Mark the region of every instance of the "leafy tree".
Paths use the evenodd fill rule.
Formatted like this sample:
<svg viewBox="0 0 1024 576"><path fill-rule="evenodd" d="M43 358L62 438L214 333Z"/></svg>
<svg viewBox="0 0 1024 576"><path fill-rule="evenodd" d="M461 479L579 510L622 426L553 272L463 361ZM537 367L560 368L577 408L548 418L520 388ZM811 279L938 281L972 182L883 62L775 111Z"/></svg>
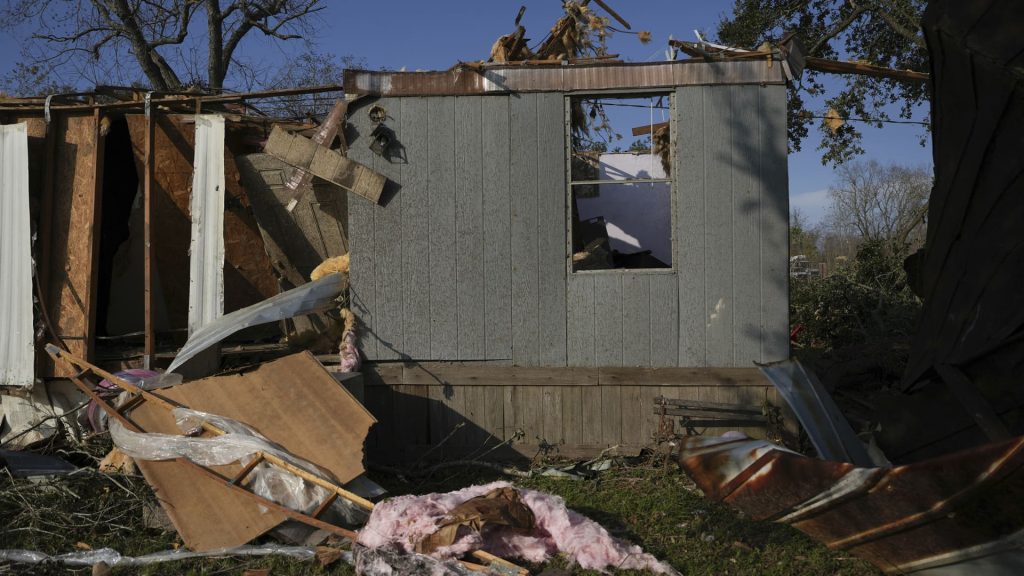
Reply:
<svg viewBox="0 0 1024 576"><path fill-rule="evenodd" d="M275 40L300 39L312 29L311 16L325 7L323 0L9 0L0 12L0 25L10 32L27 28L33 31L22 53L28 65L44 69L70 83L82 78L109 84L112 78L125 82L125 63L133 61L153 89L166 91L179 90L190 84L214 91L224 88L229 71L238 63L238 49L243 40L254 33ZM206 37L199 41L190 40L190 31L199 26L205 27Z"/></svg>
<svg viewBox="0 0 1024 576"><path fill-rule="evenodd" d="M722 20L718 28L718 38L724 44L752 48L766 41L776 43L788 32L794 32L804 45L807 55L830 59L852 59L897 69L927 71L928 53L919 26L926 1L920 0L736 0L732 15ZM845 76L840 91L829 93L818 72L807 70L801 82L790 84L788 96L790 113L788 131L790 149L799 151L816 114L808 109L804 97L825 97L825 105L843 117L872 119L879 128L882 121L891 119L886 107L896 104L899 118L910 119L918 105L928 101L927 84L857 76ZM842 163L862 153L861 134L855 123L847 122L832 131L822 120L820 127L822 136L823 162Z"/></svg>
<svg viewBox="0 0 1024 576"><path fill-rule="evenodd" d="M796 208L791 210L790 223L790 256L802 255L807 257L809 261L813 262L819 259L818 245L820 234L809 222L803 212Z"/></svg>

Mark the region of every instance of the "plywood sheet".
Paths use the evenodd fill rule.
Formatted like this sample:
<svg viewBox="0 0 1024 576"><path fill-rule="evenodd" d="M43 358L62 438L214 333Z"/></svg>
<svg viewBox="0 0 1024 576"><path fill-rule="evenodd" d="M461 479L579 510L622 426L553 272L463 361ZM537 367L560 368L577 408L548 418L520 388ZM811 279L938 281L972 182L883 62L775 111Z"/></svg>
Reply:
<svg viewBox="0 0 1024 576"><path fill-rule="evenodd" d="M332 474L339 483L349 482L363 472L363 442L375 418L306 351L264 364L252 372L206 378L160 391L161 396L194 409L221 415L244 422L293 454L315 463ZM183 464L171 462L139 462L140 467L188 547L199 551L244 544L282 522L286 518L278 512L260 512L258 504ZM139 426L150 432L179 433L170 414L159 406L144 403L129 415ZM215 468L230 478L239 472L239 465Z"/></svg>
<svg viewBox="0 0 1024 576"><path fill-rule="evenodd" d="M175 273L189 268L188 244L191 233L190 205L194 150L194 125L177 116L161 116L157 120L154 132L155 143L153 193L153 237L155 262L166 299L168 318L172 328L183 328L187 325L188 297L188 275ZM224 170L226 190L224 224L225 258L225 314L278 294L279 288L257 226L250 210L249 200L239 181L239 177L232 153L226 153ZM141 115L126 115L137 169L142 181L145 147L145 117Z"/></svg>

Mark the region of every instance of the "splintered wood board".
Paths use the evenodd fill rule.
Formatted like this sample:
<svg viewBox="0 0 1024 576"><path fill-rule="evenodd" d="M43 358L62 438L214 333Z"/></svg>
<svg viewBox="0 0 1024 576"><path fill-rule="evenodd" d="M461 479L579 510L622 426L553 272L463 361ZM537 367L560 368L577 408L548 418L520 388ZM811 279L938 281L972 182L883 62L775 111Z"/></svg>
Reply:
<svg viewBox="0 0 1024 576"><path fill-rule="evenodd" d="M340 485L346 483L363 473L363 444L370 427L376 420L308 351L263 364L251 372L206 378L157 391L160 396L193 409L228 417L245 423L288 451L327 470ZM138 465L189 549L202 551L245 544L284 521L286 517L282 513L260 510L259 503L177 461L139 461ZM128 416L146 432L181 434L170 412L155 404L144 402ZM214 470L231 479L242 469L239 464L214 467Z"/></svg>

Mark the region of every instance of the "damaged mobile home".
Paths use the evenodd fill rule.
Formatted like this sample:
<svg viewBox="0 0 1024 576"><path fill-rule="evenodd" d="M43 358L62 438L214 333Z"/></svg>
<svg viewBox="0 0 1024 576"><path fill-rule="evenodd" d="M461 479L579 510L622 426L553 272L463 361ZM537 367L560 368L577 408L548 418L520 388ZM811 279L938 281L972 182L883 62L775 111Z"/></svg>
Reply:
<svg viewBox="0 0 1024 576"><path fill-rule="evenodd" d="M751 364L787 358L787 195L784 76L770 61L714 63L681 61L654 64L498 65L424 73L348 72L341 151L331 150L323 129L273 124L264 118L229 112L214 127L203 112L219 107L242 111L247 97L147 95L110 91L123 99L92 105L71 98L5 104L6 122L24 121L29 135L30 184L41 294L53 331L75 354L110 369L165 365L177 347L203 323L303 283L317 263L348 252L350 259L350 303L359 324L366 404L378 421L369 450L381 459L399 459L458 430L445 447L453 453L522 431L514 449L530 455L541 446L557 446L565 454L583 454L615 445L639 447L653 436L657 423L653 399L660 395L758 406L775 394ZM573 112L622 100L647 98L669 129L657 154L595 154L580 149ZM288 350L270 343L279 327L269 325L222 344L221 354L269 359ZM337 320L318 314L289 321L282 328L293 344L338 333ZM192 159L223 141L223 180L203 181ZM578 267L578 256L588 245L603 246L605 264ZM69 375L41 355L34 377L45 380ZM596 202L630 191L645 211L629 215L629 202ZM318 177L297 178L309 192L297 194L288 186L295 165ZM206 189L223 203L197 205L198 189ZM661 239L641 238L656 218ZM189 377L211 374L196 359Z"/></svg>

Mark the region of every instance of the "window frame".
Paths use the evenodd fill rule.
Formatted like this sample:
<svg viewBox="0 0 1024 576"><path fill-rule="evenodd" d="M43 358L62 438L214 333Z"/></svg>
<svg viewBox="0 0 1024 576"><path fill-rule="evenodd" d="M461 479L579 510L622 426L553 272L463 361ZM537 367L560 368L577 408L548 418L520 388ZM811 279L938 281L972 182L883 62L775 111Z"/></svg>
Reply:
<svg viewBox="0 0 1024 576"><path fill-rule="evenodd" d="M564 182L565 192L566 267L568 275L636 274L673 275L678 274L679 250L676 240L677 216L678 134L677 117L677 93L675 89L663 89L650 89L598 91L577 91L565 93L563 101L564 126L565 174ZM573 187L577 185L624 185L669 182L670 237L671 257L670 267L664 268L616 268L593 270L575 270L573 262L573 217L572 213ZM657 97L668 96L669 106L669 125L671 173L668 178L653 178L622 180L600 180L572 181L572 100L582 98L603 99Z"/></svg>

